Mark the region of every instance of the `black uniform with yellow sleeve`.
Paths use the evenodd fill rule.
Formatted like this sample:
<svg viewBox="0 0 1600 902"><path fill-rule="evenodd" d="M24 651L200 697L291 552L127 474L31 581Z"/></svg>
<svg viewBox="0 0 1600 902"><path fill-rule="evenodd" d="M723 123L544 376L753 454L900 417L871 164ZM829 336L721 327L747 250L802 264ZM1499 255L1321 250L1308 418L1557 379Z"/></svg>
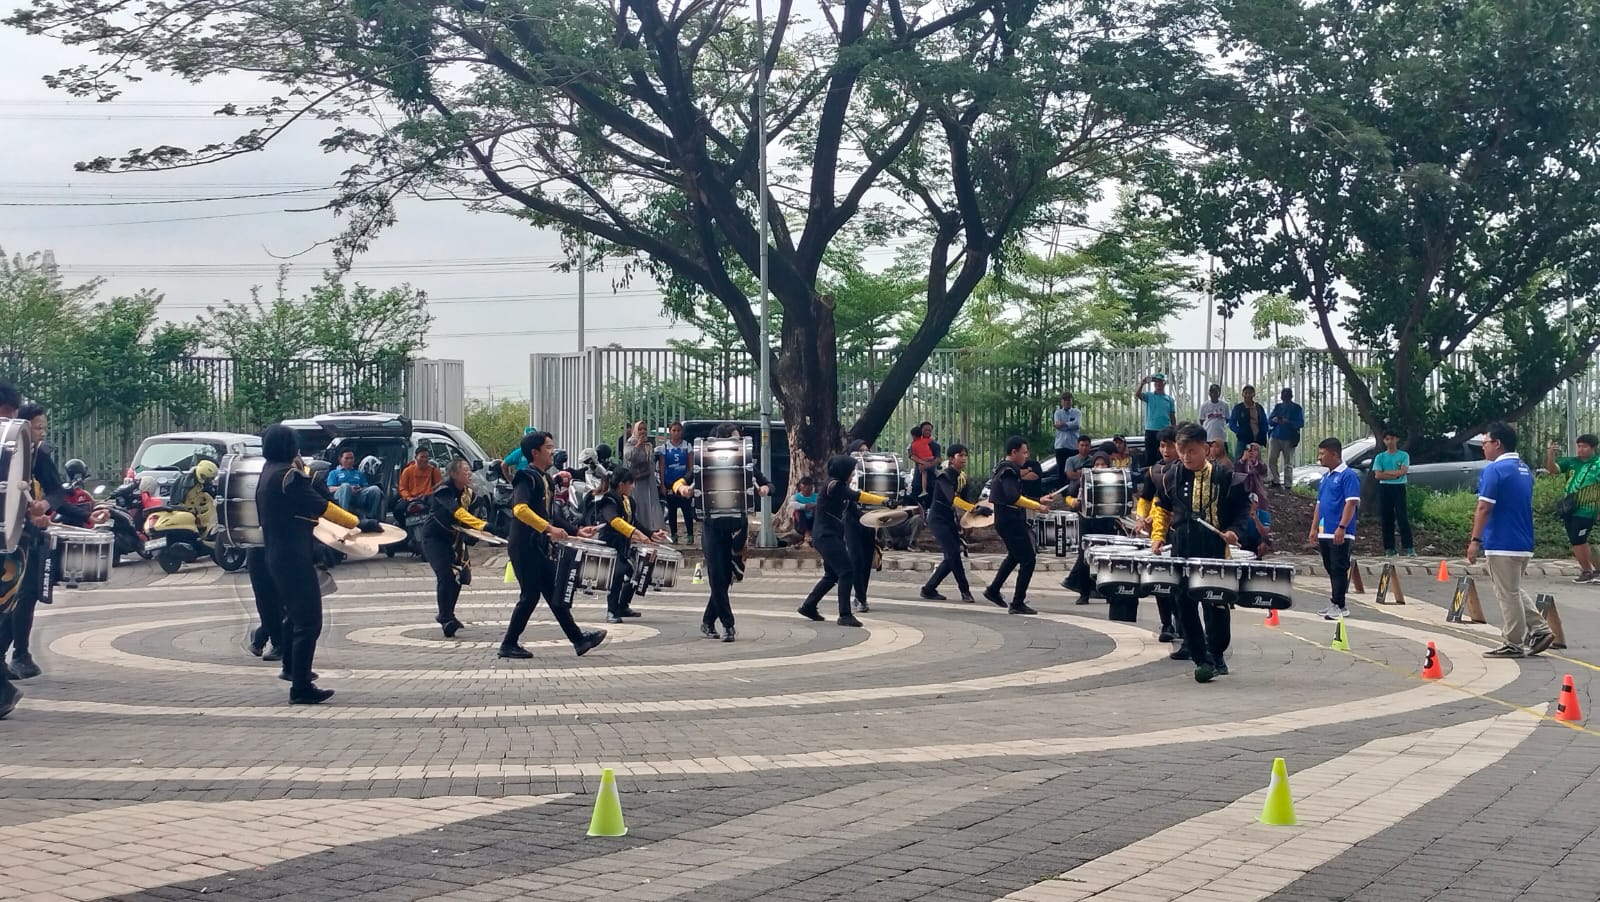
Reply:
<svg viewBox="0 0 1600 902"><path fill-rule="evenodd" d="M801 612L812 619L822 619L817 611L820 601L829 590L838 587L839 618L843 621L853 620L850 599L855 583L854 578L855 556L851 553L849 544L852 530L858 528L862 505L881 505L891 502L887 497L853 489L846 480L830 479L819 496L813 535L813 545L823 560L824 574L805 599Z"/></svg>
<svg viewBox="0 0 1600 902"><path fill-rule="evenodd" d="M1166 467L1158 479L1152 515L1151 543L1171 545L1173 558L1227 558L1229 546L1216 531L1242 533L1249 510L1249 499L1241 478L1231 471L1208 463L1197 472L1177 463ZM1181 657L1185 651L1196 663L1196 677L1205 681L1220 663L1231 641L1230 610L1224 606L1203 604L1190 597L1185 584L1177 595L1177 612L1182 621L1185 645L1177 654ZM1202 520L1217 531L1201 525Z"/></svg>
<svg viewBox="0 0 1600 902"><path fill-rule="evenodd" d="M938 587L947 576L953 574L958 588L964 600L971 600L970 588L961 558L961 543L957 518L958 512L965 513L976 506L961 496L967 485L966 473L946 467L936 475L931 489L927 523L940 548L942 556L939 564L923 587L922 594L926 597L936 596Z"/></svg>
<svg viewBox="0 0 1600 902"><path fill-rule="evenodd" d="M464 536L457 527L484 529L486 522L470 513L471 489L457 489L448 477L430 496L429 518L422 528L422 543L424 555L435 574L438 611L435 621L442 625L447 637L451 637L462 627L454 612L461 588L471 582L471 564Z"/></svg>
<svg viewBox="0 0 1600 902"><path fill-rule="evenodd" d="M545 598L555 619L568 639L577 647L583 639L583 634L577 625L567 604L557 602L559 587L555 586L555 568L551 556L551 541L546 533L552 526L574 534L577 527L555 511L551 503L553 489L548 475L531 466L518 470L513 478L512 509L513 518L508 537L508 555L520 589L519 599L513 611L501 649L516 648L541 596Z"/></svg>
<svg viewBox="0 0 1600 902"><path fill-rule="evenodd" d="M596 537L617 552L617 560L613 570L607 597L608 621L636 615L629 607L634 593L631 579L633 568L629 556L629 546L635 533L639 531L632 499L613 489L600 500L597 506L600 528Z"/></svg>
<svg viewBox="0 0 1600 902"><path fill-rule="evenodd" d="M1020 467L1009 460L1002 460L990 481L990 502L994 508L996 519L995 526L1008 552L994 578L985 591L985 598L998 605L1006 606L999 592L1014 569L1018 577L1010 610L1017 613L1032 612L1025 604L1026 595L1036 563L1036 548L1027 524L1027 511L1044 511L1044 505L1024 495Z"/></svg>

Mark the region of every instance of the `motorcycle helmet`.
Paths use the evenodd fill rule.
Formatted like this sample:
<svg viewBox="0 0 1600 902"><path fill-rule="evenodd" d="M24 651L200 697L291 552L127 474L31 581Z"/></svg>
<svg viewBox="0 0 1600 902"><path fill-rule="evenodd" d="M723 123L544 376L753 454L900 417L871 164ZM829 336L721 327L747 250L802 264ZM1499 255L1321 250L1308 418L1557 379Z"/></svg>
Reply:
<svg viewBox="0 0 1600 902"><path fill-rule="evenodd" d="M206 459L196 464L193 469L193 473L196 480L202 484L212 481L217 475L219 471L216 462Z"/></svg>
<svg viewBox="0 0 1600 902"><path fill-rule="evenodd" d="M556 449L553 454L553 465L558 468L565 468L568 461L568 452L564 449Z"/></svg>
<svg viewBox="0 0 1600 902"><path fill-rule="evenodd" d="M140 477L139 484L139 491L153 497L158 495L159 489L159 481L157 476L151 472L147 472Z"/></svg>
<svg viewBox="0 0 1600 902"><path fill-rule="evenodd" d="M368 455L362 459L359 465L360 472L370 480L375 481L380 474L383 466L381 459L373 455Z"/></svg>
<svg viewBox="0 0 1600 902"><path fill-rule="evenodd" d="M67 461L64 467L65 477L72 482L76 482L87 478L88 474L88 470L85 462L80 459L74 458Z"/></svg>

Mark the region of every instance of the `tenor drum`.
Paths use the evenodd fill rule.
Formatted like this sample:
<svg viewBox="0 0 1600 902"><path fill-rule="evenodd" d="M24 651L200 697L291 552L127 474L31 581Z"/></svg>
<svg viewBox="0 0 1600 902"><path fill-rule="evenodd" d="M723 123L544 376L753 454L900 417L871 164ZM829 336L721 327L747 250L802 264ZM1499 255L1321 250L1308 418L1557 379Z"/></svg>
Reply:
<svg viewBox="0 0 1600 902"><path fill-rule="evenodd" d="M1189 558L1185 563L1187 590L1192 597L1201 602L1221 606L1233 605L1239 602L1242 576L1247 565L1243 561L1227 559Z"/></svg>
<svg viewBox="0 0 1600 902"><path fill-rule="evenodd" d="M1075 551L1080 543L1080 526L1078 514L1068 511L1061 510L1045 512L1033 517L1030 524L1035 536L1037 549L1042 553L1053 552L1056 557L1066 557L1071 552Z"/></svg>
<svg viewBox="0 0 1600 902"><path fill-rule="evenodd" d="M85 582L104 582L109 581L115 538L110 530L85 529L63 525L54 525L49 530L55 549L55 569L60 581L72 589Z"/></svg>
<svg viewBox="0 0 1600 902"><path fill-rule="evenodd" d="M1161 599L1172 597L1183 582L1183 561L1164 554L1146 556L1141 563L1140 588L1142 596L1151 596Z"/></svg>
<svg viewBox="0 0 1600 902"><path fill-rule="evenodd" d="M683 555L677 550L662 546L657 546L656 557L651 578L651 585L655 588L670 588L676 585L678 575L683 563Z"/></svg>
<svg viewBox="0 0 1600 902"><path fill-rule="evenodd" d="M703 518L728 517L742 518L755 509L755 491L753 443L749 437L736 438L696 439L693 446L695 475L700 512Z"/></svg>
<svg viewBox="0 0 1600 902"><path fill-rule="evenodd" d="M1100 468L1090 470L1085 474L1080 499L1080 511L1083 516L1090 517L1121 518L1132 515L1134 508L1134 489L1131 470Z"/></svg>
<svg viewBox="0 0 1600 902"><path fill-rule="evenodd" d="M568 539L555 544L556 570L556 595L570 606L579 587L597 591L608 591L618 558L616 550L598 541L582 539Z"/></svg>
<svg viewBox="0 0 1600 902"><path fill-rule="evenodd" d="M652 577L657 560L658 546L635 543L629 546L628 556L632 571L630 578L635 595L644 595L653 584Z"/></svg>
<svg viewBox="0 0 1600 902"><path fill-rule="evenodd" d="M34 453L34 446L28 422L17 419L0 419L0 552L11 553L18 549L26 522L26 509L31 496L31 478Z"/></svg>
<svg viewBox="0 0 1600 902"><path fill-rule="evenodd" d="M1242 607L1265 609L1289 609L1292 605L1292 586L1295 569L1294 565L1285 563L1243 562L1241 584L1238 604Z"/></svg>
<svg viewBox="0 0 1600 902"><path fill-rule="evenodd" d="M235 547L257 547L265 544L256 503L256 492L265 464L265 458L257 455L230 454L223 457L218 473L219 523L225 544Z"/></svg>
<svg viewBox="0 0 1600 902"><path fill-rule="evenodd" d="M901 459L897 454L880 452L860 452L855 455L859 463L851 478L851 488L858 492L862 491L895 499L904 492L901 480Z"/></svg>

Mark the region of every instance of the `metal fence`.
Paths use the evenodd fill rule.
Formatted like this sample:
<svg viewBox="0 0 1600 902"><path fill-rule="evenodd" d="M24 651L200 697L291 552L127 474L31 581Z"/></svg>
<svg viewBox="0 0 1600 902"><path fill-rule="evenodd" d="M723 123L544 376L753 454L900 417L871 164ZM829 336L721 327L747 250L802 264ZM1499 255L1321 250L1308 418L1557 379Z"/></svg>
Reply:
<svg viewBox="0 0 1600 902"><path fill-rule="evenodd" d="M1142 409L1132 395L1142 376L1164 371L1181 417L1194 417L1210 383L1220 384L1231 405L1245 385L1255 386L1259 402L1270 408L1282 388L1291 388L1305 409L1307 437L1337 436L1347 440L1367 433L1329 352L1318 350L1140 350L1063 350L1033 361L1009 362L968 350L938 350L930 357L877 440L882 448L899 451L908 441L909 428L925 420L934 423L938 438L967 442L979 462L996 459L1006 435L1021 434L1042 442L1051 437L1050 419L1062 389L1073 391L1085 415L1085 430L1096 438L1142 431ZM642 419L660 427L678 418L754 418L758 411L757 383L749 356L742 351L594 348L580 353L531 355L530 421L555 432L558 441L570 447L615 441L627 422ZM894 358L889 351L844 356L839 362L840 411L846 428L875 393ZM1566 392L1562 388L1518 425L1539 444L1565 435ZM1592 367L1574 383L1579 432L1594 431L1600 424L1600 368ZM1368 350L1349 352L1357 368L1377 367L1379 357ZM1429 391L1440 391L1437 375Z"/></svg>
<svg viewBox="0 0 1600 902"><path fill-rule="evenodd" d="M140 441L148 435L184 430L254 433L278 420L352 409L399 410L416 419L439 419L459 425L465 403L461 361L350 362L319 360L270 360L194 357L177 361L164 373L139 373L132 377L165 386L155 401L118 415L119 405L82 397L71 374L32 368L19 361L0 361L0 377L15 383L25 396L43 401L50 413L50 440L57 446L58 463L72 457L83 458L95 475L110 478L123 471Z"/></svg>

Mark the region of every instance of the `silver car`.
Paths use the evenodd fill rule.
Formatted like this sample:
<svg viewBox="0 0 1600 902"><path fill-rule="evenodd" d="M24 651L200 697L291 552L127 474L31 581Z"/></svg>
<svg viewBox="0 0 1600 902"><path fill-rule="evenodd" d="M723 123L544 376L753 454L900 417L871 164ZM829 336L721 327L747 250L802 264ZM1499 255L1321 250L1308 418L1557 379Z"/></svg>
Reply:
<svg viewBox="0 0 1600 902"><path fill-rule="evenodd" d="M1480 473L1488 462L1484 457L1482 446L1485 436L1480 434L1462 443L1455 443L1449 435L1437 441L1425 443L1424 447L1411 453L1411 463L1408 475L1408 484L1422 486L1441 492L1477 489ZM1373 460L1382 447L1374 438L1364 437L1344 446L1342 456L1345 464L1364 473L1371 471ZM1318 465L1296 467L1291 476L1295 485L1317 489L1327 469Z"/></svg>

